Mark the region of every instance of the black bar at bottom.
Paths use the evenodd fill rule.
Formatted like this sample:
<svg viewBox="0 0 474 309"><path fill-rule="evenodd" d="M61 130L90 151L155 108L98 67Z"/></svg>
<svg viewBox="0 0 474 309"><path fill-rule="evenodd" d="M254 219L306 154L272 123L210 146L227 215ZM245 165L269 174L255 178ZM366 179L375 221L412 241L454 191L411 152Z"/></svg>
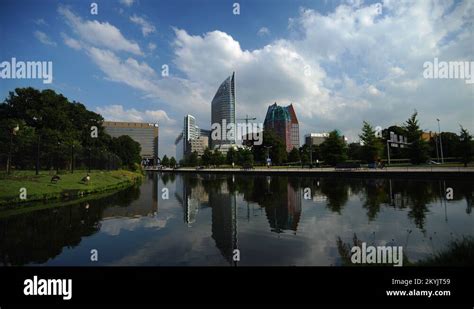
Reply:
<svg viewBox="0 0 474 309"><path fill-rule="evenodd" d="M473 308L474 300L472 287L473 273L472 268L374 267L178 267L1 267L0 272L0 308L8 308L10 304L57 304L62 306L93 303L106 304L118 304L219 303L304 304L416 304L425 305L448 304L462 304L469 308ZM34 275L39 279L72 279L72 298L64 301L62 296L24 296L25 279L33 279ZM387 296L387 291L402 290L414 293L422 291L445 291L451 295L429 297L425 295L403 296ZM409 285L400 284L401 280L413 280Z"/></svg>

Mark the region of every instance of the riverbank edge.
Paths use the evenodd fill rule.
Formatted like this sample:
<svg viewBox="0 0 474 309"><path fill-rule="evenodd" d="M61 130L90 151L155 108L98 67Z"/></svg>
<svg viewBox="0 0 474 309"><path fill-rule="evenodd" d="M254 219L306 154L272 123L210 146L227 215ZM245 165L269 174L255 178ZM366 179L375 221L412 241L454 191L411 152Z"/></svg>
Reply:
<svg viewBox="0 0 474 309"><path fill-rule="evenodd" d="M254 169L208 168L201 169L186 168L170 169L155 170L149 169L145 171L152 171L168 173L187 173L210 174L227 174L270 175L312 176L323 177L323 176L338 177L371 178L411 178L436 179L441 178L474 179L474 169L469 168L465 169L451 168L426 169L422 168L404 169L382 169L372 170L368 169L352 170L339 170L327 168L321 169L317 168L311 169L287 168L276 169L258 168Z"/></svg>
<svg viewBox="0 0 474 309"><path fill-rule="evenodd" d="M13 198L0 200L0 211L3 211L15 208L22 207L20 208L31 206L32 203L55 201L63 199L67 201L76 200L80 199L86 196L91 196L97 194L113 191L120 191L130 187L142 181L144 175L139 172L126 171L129 173L133 174L133 177L123 180L111 185L108 185L91 189L77 190L77 192L71 188L64 188L61 192L47 193L41 195L35 194L37 195L28 196L28 200L21 200L17 195Z"/></svg>

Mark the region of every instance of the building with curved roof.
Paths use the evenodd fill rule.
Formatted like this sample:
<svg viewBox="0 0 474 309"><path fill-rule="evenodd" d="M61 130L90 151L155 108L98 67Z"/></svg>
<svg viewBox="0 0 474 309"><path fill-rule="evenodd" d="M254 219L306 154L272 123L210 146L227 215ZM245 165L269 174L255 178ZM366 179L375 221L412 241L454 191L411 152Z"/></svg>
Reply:
<svg viewBox="0 0 474 309"><path fill-rule="evenodd" d="M235 96L235 72L226 79L222 83L218 89L212 101L211 106L211 125L217 123L221 126L225 126L233 122L234 127L234 131L233 138L228 138L228 136L224 136L219 140L212 140L212 148L219 147L226 145L231 145L236 143L235 134L236 121L235 112L235 107L236 103Z"/></svg>

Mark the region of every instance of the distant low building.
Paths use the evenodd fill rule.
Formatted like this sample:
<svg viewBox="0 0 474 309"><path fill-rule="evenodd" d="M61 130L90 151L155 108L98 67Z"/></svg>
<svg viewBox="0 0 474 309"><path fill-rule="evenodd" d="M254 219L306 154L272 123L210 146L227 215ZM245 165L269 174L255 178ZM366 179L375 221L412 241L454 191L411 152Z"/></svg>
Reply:
<svg viewBox="0 0 474 309"><path fill-rule="evenodd" d="M156 164L158 157L158 144L159 128L157 123L124 122L112 121L104 121L102 124L106 133L113 137L119 137L125 135L127 135L140 144L141 150L140 154L142 158L150 161L150 164Z"/></svg>
<svg viewBox="0 0 474 309"><path fill-rule="evenodd" d="M198 154L198 156L202 156L204 152L205 149L209 147L209 140L207 136L200 135L198 138L190 139L188 142L188 146L189 154L196 151Z"/></svg>
<svg viewBox="0 0 474 309"><path fill-rule="evenodd" d="M329 133L311 133L305 135L305 144L309 146L315 145L319 145L318 146L324 142L327 138L329 135Z"/></svg>
<svg viewBox="0 0 474 309"><path fill-rule="evenodd" d="M428 142L435 138L436 138L437 134L438 133L430 131L428 132L422 132L421 139Z"/></svg>

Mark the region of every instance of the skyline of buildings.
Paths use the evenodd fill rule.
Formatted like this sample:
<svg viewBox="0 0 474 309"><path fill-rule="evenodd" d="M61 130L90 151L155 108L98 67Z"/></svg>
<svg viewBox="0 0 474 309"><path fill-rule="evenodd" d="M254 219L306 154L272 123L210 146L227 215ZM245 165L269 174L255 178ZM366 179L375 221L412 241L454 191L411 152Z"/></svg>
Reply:
<svg viewBox="0 0 474 309"><path fill-rule="evenodd" d="M176 158L178 162L193 152L197 152L198 156L202 156L206 148L217 149L225 155L230 147L243 147L243 145L237 145L237 133L234 131L234 138L223 137L223 139L211 140L212 131L199 128L196 119L193 115L187 114L183 120L183 130L175 140L176 152ZM140 154L143 159L151 160L152 164L159 161L158 152L158 124L135 122L105 121L103 123L106 132L113 137L118 137L126 134L139 143L142 149ZM285 142L286 151L290 152L293 148L299 149L300 141L299 122L293 104L286 106L280 106L275 102L268 107L264 122L263 130L272 130ZM235 112L236 107L235 92L235 71L220 84L211 104L211 115L213 120L226 124L233 124L235 130L237 126ZM320 133L309 133L304 135L303 145L321 145L330 134L326 132ZM422 137L428 141L437 133L424 132ZM342 134L344 142L348 142L347 138Z"/></svg>

